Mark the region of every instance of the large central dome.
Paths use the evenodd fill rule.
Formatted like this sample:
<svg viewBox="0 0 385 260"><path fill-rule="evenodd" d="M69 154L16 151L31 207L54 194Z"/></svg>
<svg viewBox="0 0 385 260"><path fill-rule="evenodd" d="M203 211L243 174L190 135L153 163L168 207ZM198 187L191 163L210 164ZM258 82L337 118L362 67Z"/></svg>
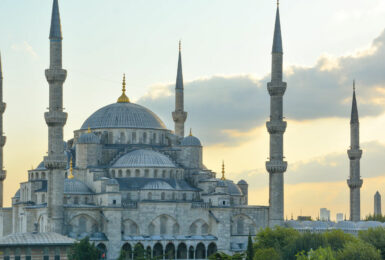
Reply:
<svg viewBox="0 0 385 260"><path fill-rule="evenodd" d="M127 103L114 103L106 106L98 110L91 115L82 125L81 130L84 130L89 128L93 129L110 128L128 128L151 129L166 129L164 123L160 120L158 116L148 109L142 106L136 104L125 102Z"/></svg>

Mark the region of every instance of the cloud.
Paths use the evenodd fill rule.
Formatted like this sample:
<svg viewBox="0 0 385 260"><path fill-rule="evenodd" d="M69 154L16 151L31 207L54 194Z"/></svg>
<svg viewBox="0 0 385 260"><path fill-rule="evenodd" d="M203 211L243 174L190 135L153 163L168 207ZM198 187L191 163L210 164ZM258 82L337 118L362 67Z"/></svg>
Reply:
<svg viewBox="0 0 385 260"><path fill-rule="evenodd" d="M311 159L311 160L289 164L287 171L285 174L285 184L313 183L330 182L338 182L342 181L346 182L349 176L349 160L346 152L340 153L329 154L325 156ZM361 175L365 182L365 178L372 178L382 176L385 174L385 162L382 157L385 153L385 145L375 141L362 144L363 153L361 161ZM234 178L239 179L246 179L253 188L261 188L266 186L268 182L268 174L265 169L253 169L239 174Z"/></svg>
<svg viewBox="0 0 385 260"><path fill-rule="evenodd" d="M28 42L25 41L21 44L13 44L11 47L13 50L18 51L26 52L27 53L34 58L37 58L38 56L36 52L35 52L33 48Z"/></svg>
<svg viewBox="0 0 385 260"><path fill-rule="evenodd" d="M356 78L359 112L361 116L375 116L384 111L385 89L385 46L385 30L379 37L374 40L370 49L359 52L348 56L338 57L321 56L313 67L305 67L292 66L286 69L285 81L289 84L284 99L284 117L296 120L309 120L318 118L337 117L349 117L350 112L352 89L352 80ZM230 76L214 76L210 78L200 79L185 83L185 110L189 113L186 126L193 127L205 144L229 144L248 139L239 134L236 138L230 133L237 132L245 132L262 124L266 121L269 115L269 96L266 89L266 83L270 80L268 75L260 79L255 79L249 75ZM137 102L156 110L168 125L172 125L171 112L174 108L173 84L156 87L156 95L150 94L144 96Z"/></svg>

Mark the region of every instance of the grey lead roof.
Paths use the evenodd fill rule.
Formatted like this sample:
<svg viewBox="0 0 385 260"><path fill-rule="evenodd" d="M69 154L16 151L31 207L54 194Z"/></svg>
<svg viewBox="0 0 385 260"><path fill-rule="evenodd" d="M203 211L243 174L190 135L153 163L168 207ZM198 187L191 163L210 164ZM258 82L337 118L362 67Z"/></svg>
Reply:
<svg viewBox="0 0 385 260"><path fill-rule="evenodd" d="M54 0L53 3L52 14L51 21L51 25L49 39L52 40L61 40L63 39L62 35L61 26L59 9L58 0Z"/></svg>
<svg viewBox="0 0 385 260"><path fill-rule="evenodd" d="M79 180L75 179L65 179L64 184L64 194L93 194L93 192L86 184Z"/></svg>
<svg viewBox="0 0 385 260"><path fill-rule="evenodd" d="M274 33L273 45L272 49L272 53L283 53L282 42L281 31L280 20L279 7L277 7L276 13L276 17Z"/></svg>
<svg viewBox="0 0 385 260"><path fill-rule="evenodd" d="M181 52L181 44L179 41L179 50L178 65L177 72L176 85L176 89L182 89L183 91L183 78L182 69Z"/></svg>
<svg viewBox="0 0 385 260"><path fill-rule="evenodd" d="M184 138L183 139L181 143L182 146L202 146L200 140L196 137L191 135L189 136L188 136Z"/></svg>
<svg viewBox="0 0 385 260"><path fill-rule="evenodd" d="M150 167L171 168L176 168L175 164L165 155L158 152L152 150L148 150L140 149L141 150L136 150L128 153L124 155L115 162L112 168L124 168L141 167L152 168Z"/></svg>
<svg viewBox="0 0 385 260"><path fill-rule="evenodd" d="M72 245L75 241L74 239L52 232L45 232L43 233L16 233L0 238L0 246L12 246L33 245Z"/></svg>
<svg viewBox="0 0 385 260"><path fill-rule="evenodd" d="M92 133L83 133L79 138L77 141L78 144L100 144L100 140L98 136L91 132Z"/></svg>
<svg viewBox="0 0 385 260"><path fill-rule="evenodd" d="M351 118L350 122L351 124L354 123L359 123L358 112L356 98L355 90L353 90L353 98L352 103Z"/></svg>
<svg viewBox="0 0 385 260"><path fill-rule="evenodd" d="M188 191L198 191L198 189L189 185L185 180L170 179L154 178L144 178L137 177L133 178L117 178L119 185L120 191L129 190L167 190Z"/></svg>
<svg viewBox="0 0 385 260"><path fill-rule="evenodd" d="M164 124L155 113L144 107L136 104L130 103L113 103L102 108L93 113L82 125L81 130L92 129L115 128L125 128L148 129L156 129L165 130L166 128Z"/></svg>

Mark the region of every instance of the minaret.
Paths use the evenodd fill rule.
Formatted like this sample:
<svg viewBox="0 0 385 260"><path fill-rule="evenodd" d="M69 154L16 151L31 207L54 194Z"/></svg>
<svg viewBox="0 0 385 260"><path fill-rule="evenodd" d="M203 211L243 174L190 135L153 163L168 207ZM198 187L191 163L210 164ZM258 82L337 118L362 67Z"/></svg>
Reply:
<svg viewBox="0 0 385 260"><path fill-rule="evenodd" d="M184 124L186 120L187 116L187 112L184 111L184 97L183 76L182 71L181 50L181 41L179 41L179 51L178 66L176 82L175 93L175 110L172 114L173 119L175 123L175 134L179 136L180 137L184 137Z"/></svg>
<svg viewBox="0 0 385 260"><path fill-rule="evenodd" d="M266 168L269 173L269 226L282 225L284 220L284 178L283 174L287 168L287 162L283 160L283 135L286 129L287 123L283 119L283 98L286 88L286 83L282 81L283 71L283 56L279 9L279 5L277 3L276 17L272 53L272 64L271 81L266 85L270 96L270 121L266 122L267 129L270 135L270 152L269 161L266 162Z"/></svg>
<svg viewBox="0 0 385 260"><path fill-rule="evenodd" d="M5 144L6 140L6 138L3 134L3 114L6 108L6 103L3 102L3 76L2 67L1 54L0 57L0 208L4 207L3 206L3 183L6 177L6 171L4 170L3 163L3 148Z"/></svg>
<svg viewBox="0 0 385 260"><path fill-rule="evenodd" d="M347 152L350 160L350 175L347 181L348 185L350 189L350 221L360 221L360 188L362 187L363 181L360 177L360 160L362 155L362 151L359 145L359 123L357 105L355 91L355 81L353 81L353 95L351 115L350 125L351 143L350 148Z"/></svg>
<svg viewBox="0 0 385 260"><path fill-rule="evenodd" d="M382 215L381 206L381 196L379 192L378 191L375 193L374 200L374 215L380 215L380 216Z"/></svg>
<svg viewBox="0 0 385 260"><path fill-rule="evenodd" d="M63 206L64 180L67 163L67 158L64 153L63 128L67 119L67 113L63 112L63 84L66 78L67 72L62 67L62 36L58 0L53 0L52 18L50 32L50 67L45 72L46 78L49 84L49 111L45 113L45 120L48 126L48 156L44 157L45 168L49 169L48 190L48 215L50 227L50 231L60 233L62 233L63 221L64 216L63 211Z"/></svg>

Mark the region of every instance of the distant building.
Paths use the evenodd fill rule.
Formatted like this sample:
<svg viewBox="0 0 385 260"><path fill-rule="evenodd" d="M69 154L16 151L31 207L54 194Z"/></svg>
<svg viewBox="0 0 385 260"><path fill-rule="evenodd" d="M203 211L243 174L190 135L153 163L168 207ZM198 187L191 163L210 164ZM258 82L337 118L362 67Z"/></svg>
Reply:
<svg viewBox="0 0 385 260"><path fill-rule="evenodd" d="M377 191L374 196L374 215L382 215L381 208L381 196L379 192Z"/></svg>
<svg viewBox="0 0 385 260"><path fill-rule="evenodd" d="M344 221L344 214L342 213L337 213L336 216L336 221L337 223L343 221Z"/></svg>
<svg viewBox="0 0 385 260"><path fill-rule="evenodd" d="M320 220L323 221L330 221L330 210L329 210L326 208L321 208L320 211Z"/></svg>

